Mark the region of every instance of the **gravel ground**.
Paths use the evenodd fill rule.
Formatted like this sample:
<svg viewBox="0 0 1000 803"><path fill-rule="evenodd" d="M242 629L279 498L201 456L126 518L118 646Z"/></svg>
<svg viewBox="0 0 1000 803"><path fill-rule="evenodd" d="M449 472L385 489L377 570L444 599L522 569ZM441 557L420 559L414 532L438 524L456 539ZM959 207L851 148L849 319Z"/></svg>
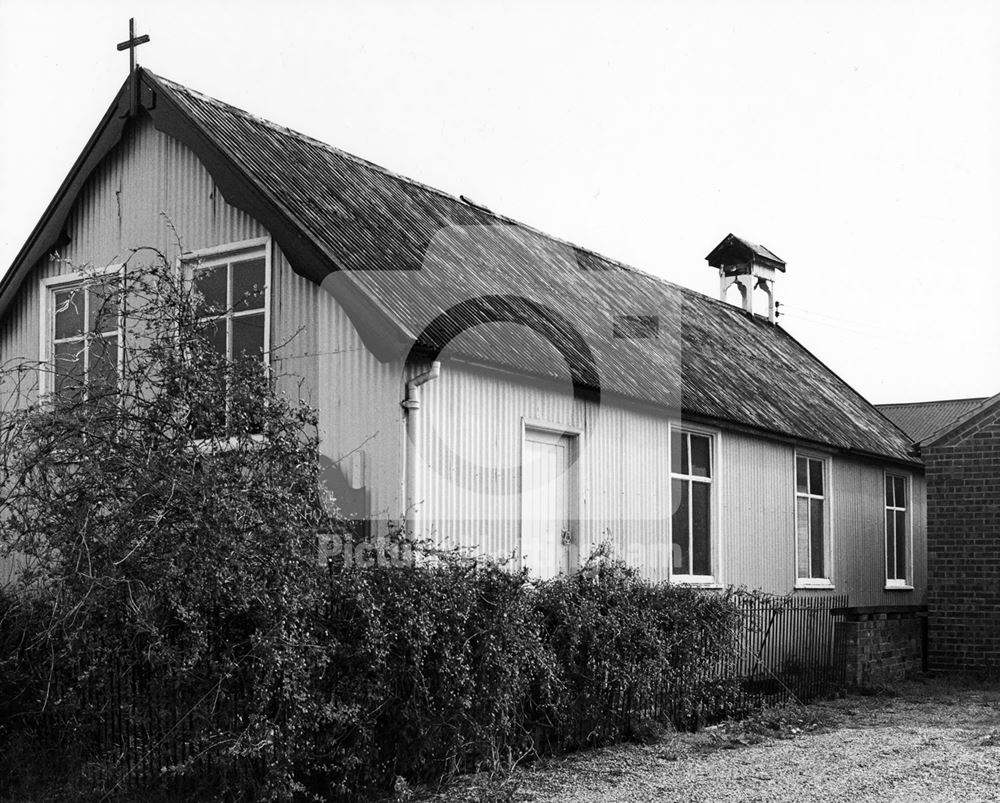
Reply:
<svg viewBox="0 0 1000 803"><path fill-rule="evenodd" d="M577 803L623 803L627 801L906 801L1000 801L1000 685L974 686L937 682L908 683L893 691L875 696L852 696L802 707L768 711L748 722L718 725L695 734L668 733L651 745L623 745L544 760L515 771L509 778L472 778L432 800L452 803L459 801L563 801Z"/></svg>

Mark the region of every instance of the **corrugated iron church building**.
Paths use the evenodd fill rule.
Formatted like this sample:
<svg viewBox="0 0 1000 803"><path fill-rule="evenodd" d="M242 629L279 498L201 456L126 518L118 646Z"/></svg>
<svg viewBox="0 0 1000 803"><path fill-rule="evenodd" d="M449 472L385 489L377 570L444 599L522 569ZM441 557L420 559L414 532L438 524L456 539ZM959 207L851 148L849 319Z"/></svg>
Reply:
<svg viewBox="0 0 1000 803"><path fill-rule="evenodd" d="M78 370L86 333L59 331L57 297L82 290L75 264L116 270L134 246L156 246L208 288L206 277L226 277L220 288L263 283L266 297L254 309L227 316L227 354L255 350L277 373L302 377L287 387L318 407L327 478L346 511L379 527L405 518L416 532L497 555L516 555L541 576L571 570L601 541L652 579L712 586L736 584L778 593L848 594L852 606L919 606L925 599L924 471L903 433L773 321L774 283L786 265L768 250L729 235L710 253L709 262L738 304L706 297L589 252L141 70L134 112L125 85L0 285L0 347L5 359L17 356L55 365L58 372Z"/></svg>

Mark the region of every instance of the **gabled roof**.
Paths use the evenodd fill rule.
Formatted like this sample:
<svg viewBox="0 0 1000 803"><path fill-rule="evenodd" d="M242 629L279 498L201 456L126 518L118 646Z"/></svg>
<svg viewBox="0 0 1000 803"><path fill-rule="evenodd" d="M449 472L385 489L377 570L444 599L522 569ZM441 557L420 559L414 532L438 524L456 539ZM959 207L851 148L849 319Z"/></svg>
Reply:
<svg viewBox="0 0 1000 803"><path fill-rule="evenodd" d="M947 400L875 405L879 410L909 436L914 443L920 442L945 427L949 427L984 402L986 398L971 398Z"/></svg>
<svg viewBox="0 0 1000 803"><path fill-rule="evenodd" d="M158 129L190 146L208 170L227 201L262 222L297 272L330 290L348 313L365 343L380 360L404 359L417 341L432 351L420 334L447 311L460 328L480 322L483 310L515 320L539 310L551 312L547 334L570 363L592 367L573 375L582 384L597 384L602 395L683 411L685 415L873 457L917 463L907 439L854 390L779 327L725 303L656 278L399 175L143 70L140 74L142 110ZM82 181L123 134L124 86L73 170L0 285L0 316L33 266L54 247ZM470 360L551 377L551 362L510 326L511 332L469 329L461 338L461 353ZM781 261L764 248L753 246L761 257Z"/></svg>
<svg viewBox="0 0 1000 803"><path fill-rule="evenodd" d="M922 448L935 445L947 440L960 431L965 426L994 413L1000 409L1000 394L979 400L979 403L964 412L956 418L924 436L919 443Z"/></svg>

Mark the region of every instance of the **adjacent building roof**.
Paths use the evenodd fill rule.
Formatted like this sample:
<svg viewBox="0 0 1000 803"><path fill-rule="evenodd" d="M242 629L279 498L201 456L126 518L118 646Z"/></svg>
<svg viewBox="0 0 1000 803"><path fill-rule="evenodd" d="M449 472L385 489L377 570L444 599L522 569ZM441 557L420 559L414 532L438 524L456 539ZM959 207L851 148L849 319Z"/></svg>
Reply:
<svg viewBox="0 0 1000 803"><path fill-rule="evenodd" d="M537 343L516 334L518 327L475 329L486 319L528 324L556 346L569 366L575 385L588 386L602 394L681 411L687 415L869 456L918 463L908 439L855 391L781 328L728 304L659 279L402 176L142 70L140 104L158 128L194 149L228 201L265 225L297 272L333 292L374 354L384 360L431 354L463 328L460 350L469 359L522 372L552 375L552 361L539 353ZM122 135L121 115L128 110L124 86L54 201L0 285L0 315L33 265L52 249L82 181ZM781 261L766 249L739 241L763 258Z"/></svg>
<svg viewBox="0 0 1000 803"><path fill-rule="evenodd" d="M876 405L879 410L902 430L915 443L920 442L942 429L955 423L980 406L986 399L982 397L974 398L891 404Z"/></svg>
<svg viewBox="0 0 1000 803"><path fill-rule="evenodd" d="M921 448L925 449L950 442L957 438L962 438L992 416L992 421L996 422L997 413L1000 409L1000 393L993 396L983 399L971 409L965 412L957 418L924 437L919 444Z"/></svg>

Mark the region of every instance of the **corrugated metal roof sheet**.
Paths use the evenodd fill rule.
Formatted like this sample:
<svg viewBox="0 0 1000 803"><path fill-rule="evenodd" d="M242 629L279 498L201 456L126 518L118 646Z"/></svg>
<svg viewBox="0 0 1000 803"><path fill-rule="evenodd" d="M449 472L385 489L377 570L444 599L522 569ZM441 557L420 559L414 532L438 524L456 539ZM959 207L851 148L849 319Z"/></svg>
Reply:
<svg viewBox="0 0 1000 803"><path fill-rule="evenodd" d="M567 315L594 352L602 391L672 408L678 399L684 412L863 453L913 461L909 443L869 403L780 328L735 307L669 283L537 231L169 81L157 78L196 122L261 187L281 203L305 233L333 255L350 280L405 330L414 335L441 312L473 296L526 296ZM516 337L500 344L490 335L474 330L463 335L463 348L472 359L545 374L551 372L551 361L520 347ZM620 314L658 317L664 325L659 337L615 338L611 322ZM771 251L749 244L774 260Z"/></svg>
<svg viewBox="0 0 1000 803"><path fill-rule="evenodd" d="M382 355L402 357L416 335L440 314L473 297L488 297L487 306L525 297L537 307L551 310L580 337L566 337L557 345L572 360L593 361L602 392L722 422L865 454L916 463L906 438L865 400L782 329L727 304L661 280L401 176L325 144L143 71L143 93L161 91L167 97L143 102L156 124L194 149L229 193L229 202L263 217L297 271L332 289L362 332L384 331L394 353L375 342ZM461 337L461 351L470 359L543 375L553 375L552 355L539 355L528 344L538 341L516 335L514 326L467 330ZM2 285L4 297L11 296L30 269L33 251L27 245ZM66 184L35 231L44 239L59 219L52 211L72 201L73 185ZM110 125L105 119L94 136L104 151ZM73 170L85 178L87 150ZM777 259L770 251L754 245L764 257ZM40 241L34 251L52 246Z"/></svg>
<svg viewBox="0 0 1000 803"><path fill-rule="evenodd" d="M958 420L975 409L985 401L986 397L975 398L892 404L876 405L878 409L909 436L915 442L920 442Z"/></svg>

